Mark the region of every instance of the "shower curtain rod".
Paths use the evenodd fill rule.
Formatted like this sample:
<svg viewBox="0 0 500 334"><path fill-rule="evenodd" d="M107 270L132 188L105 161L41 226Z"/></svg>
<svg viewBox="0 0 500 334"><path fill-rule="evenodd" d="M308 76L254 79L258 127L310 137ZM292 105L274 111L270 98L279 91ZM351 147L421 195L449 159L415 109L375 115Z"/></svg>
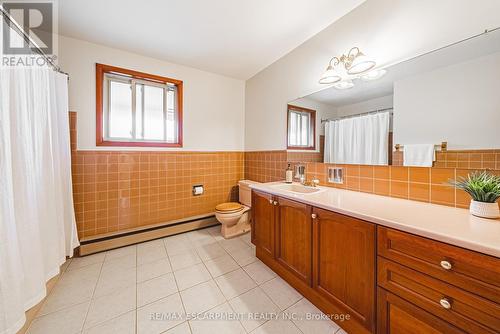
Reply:
<svg viewBox="0 0 500 334"><path fill-rule="evenodd" d="M386 108L382 109L379 109L361 113L353 115L342 116L337 118L331 119L321 119L321 123L343 119L358 117L370 114L374 114L389 111L394 109L392 108ZM394 113L390 112L391 115Z"/></svg>
<svg viewBox="0 0 500 334"><path fill-rule="evenodd" d="M52 59L45 54L37 44L19 25L16 21L12 19L8 12L4 9L2 4L0 4L0 9L2 16L6 21L6 28L10 28L17 32L24 40L28 45L32 44L35 48L37 53L44 58L47 63L54 70L60 73L67 75L69 80L69 74L61 70L60 67L55 64Z"/></svg>

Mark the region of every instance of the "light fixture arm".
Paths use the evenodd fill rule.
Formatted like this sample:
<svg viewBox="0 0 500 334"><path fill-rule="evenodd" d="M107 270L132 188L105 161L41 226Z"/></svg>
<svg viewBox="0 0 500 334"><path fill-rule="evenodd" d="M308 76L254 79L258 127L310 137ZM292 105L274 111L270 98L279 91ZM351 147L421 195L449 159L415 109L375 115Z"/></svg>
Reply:
<svg viewBox="0 0 500 334"><path fill-rule="evenodd" d="M355 46L350 49L347 53L340 56L335 56L330 59L327 67L319 82L322 84L329 84L337 82L343 79L342 78L337 70L338 70L338 66L342 65L348 75L355 77L371 69L377 64L372 60L365 56L359 47Z"/></svg>
<svg viewBox="0 0 500 334"><path fill-rule="evenodd" d="M348 69L350 68L354 60L359 56L363 55L363 54L358 47L352 47L347 54L348 55L342 55L341 58L342 63L344 63L345 68Z"/></svg>
<svg viewBox="0 0 500 334"><path fill-rule="evenodd" d="M347 56L349 59L354 58L361 54L362 54L362 53L358 47L354 47L350 49ZM357 51L356 52L354 55L353 51Z"/></svg>
<svg viewBox="0 0 500 334"><path fill-rule="evenodd" d="M334 56L336 57L331 58L329 62L329 66L327 67L333 67L338 65L341 61L338 57ZM333 61L333 65L332 63Z"/></svg>

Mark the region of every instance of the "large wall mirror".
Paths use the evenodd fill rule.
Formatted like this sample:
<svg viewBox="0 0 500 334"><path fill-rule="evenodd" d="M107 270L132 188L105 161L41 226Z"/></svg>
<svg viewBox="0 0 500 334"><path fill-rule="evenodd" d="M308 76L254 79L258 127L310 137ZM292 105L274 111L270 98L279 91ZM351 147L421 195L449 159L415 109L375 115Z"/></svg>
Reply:
<svg viewBox="0 0 500 334"><path fill-rule="evenodd" d="M324 161L330 163L382 165L393 164L424 166L436 166L436 158L447 152L455 152L500 150L500 30L496 29L455 43L384 68L376 68L362 75L348 77L339 84L328 85L325 89L289 102L294 106L316 111L318 136L324 136L324 147L320 147ZM460 167L455 163L448 167Z"/></svg>

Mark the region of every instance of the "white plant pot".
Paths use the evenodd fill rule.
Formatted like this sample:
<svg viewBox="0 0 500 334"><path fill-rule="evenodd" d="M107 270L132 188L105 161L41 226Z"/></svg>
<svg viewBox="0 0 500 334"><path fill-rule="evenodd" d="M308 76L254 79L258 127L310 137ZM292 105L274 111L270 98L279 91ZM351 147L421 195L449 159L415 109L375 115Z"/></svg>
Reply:
<svg viewBox="0 0 500 334"><path fill-rule="evenodd" d="M470 212L472 215L484 218L500 218L500 211L498 203L488 203L471 200L470 207Z"/></svg>

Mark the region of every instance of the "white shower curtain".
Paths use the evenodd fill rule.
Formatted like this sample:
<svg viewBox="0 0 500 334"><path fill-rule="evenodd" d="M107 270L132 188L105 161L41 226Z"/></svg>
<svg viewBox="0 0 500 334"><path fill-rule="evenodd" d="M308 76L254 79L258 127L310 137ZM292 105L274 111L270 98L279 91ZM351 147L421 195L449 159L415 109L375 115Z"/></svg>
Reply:
<svg viewBox="0 0 500 334"><path fill-rule="evenodd" d="M371 114L329 121L325 125L325 140L324 163L353 164L387 165L388 161L388 143L390 120L390 115L388 111L381 113Z"/></svg>
<svg viewBox="0 0 500 334"><path fill-rule="evenodd" d="M66 256L72 256L74 248L79 245L77 235L72 196L69 128L67 76L49 69L33 68L3 69L0 74L0 334L15 333L23 326L25 320L24 312L42 300L46 294L45 285L48 280L58 274L60 265L65 262Z"/></svg>

